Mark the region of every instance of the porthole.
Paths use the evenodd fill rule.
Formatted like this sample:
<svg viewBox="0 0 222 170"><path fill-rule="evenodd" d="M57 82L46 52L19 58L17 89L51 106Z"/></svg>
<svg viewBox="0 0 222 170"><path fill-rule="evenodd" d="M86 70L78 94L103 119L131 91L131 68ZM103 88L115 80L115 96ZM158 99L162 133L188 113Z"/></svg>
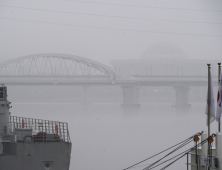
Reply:
<svg viewBox="0 0 222 170"><path fill-rule="evenodd" d="M53 162L51 161L45 161L44 164L44 169L47 170L52 170L53 164Z"/></svg>

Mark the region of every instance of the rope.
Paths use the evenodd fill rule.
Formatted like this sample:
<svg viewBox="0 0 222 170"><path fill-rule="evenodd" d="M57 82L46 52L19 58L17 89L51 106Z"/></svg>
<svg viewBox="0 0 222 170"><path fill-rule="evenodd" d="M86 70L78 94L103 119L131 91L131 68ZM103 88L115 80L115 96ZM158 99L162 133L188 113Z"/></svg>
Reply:
<svg viewBox="0 0 222 170"><path fill-rule="evenodd" d="M196 146L195 146L191 148L173 157L155 166L149 169L149 170L159 166L177 157L183 154L185 155L189 152L190 152L194 150ZM203 144L207 142L208 138L207 139L201 142L198 146L198 147Z"/></svg>
<svg viewBox="0 0 222 170"><path fill-rule="evenodd" d="M122 170L126 170L131 168L137 165L150 159L158 155L171 149L182 143L186 142L186 141L191 139L196 135L194 135L181 142L173 146L172 146L169 148L154 155L139 162L124 169Z"/></svg>
<svg viewBox="0 0 222 170"><path fill-rule="evenodd" d="M171 165L175 162L180 159L187 154L185 152L185 154L175 160L166 166L160 169L160 170L164 170L165 169Z"/></svg>
<svg viewBox="0 0 222 170"><path fill-rule="evenodd" d="M186 142L186 141L191 139L196 135L194 135L185 140L169 148L154 155L150 157L139 162L124 169L122 170L126 170L131 168L137 165L150 159L162 153L167 151L168 150L173 148L182 143Z"/></svg>
<svg viewBox="0 0 222 170"><path fill-rule="evenodd" d="M190 151L187 152L185 153L184 152L180 154L179 155L183 154L183 155L172 162L159 170L163 170L165 169L174 163L175 162L187 154L187 153L193 150L196 148L196 146L193 147L191 148L190 148ZM198 144L198 148L200 145L203 145L204 143L208 142L208 138L201 142L200 144ZM212 136L213 139L215 136ZM210 145L211 146L211 145ZM184 154L183 153L184 153Z"/></svg>
<svg viewBox="0 0 222 170"><path fill-rule="evenodd" d="M151 167L155 165L155 164L159 162L171 154L177 151L178 150L192 141L192 138L188 138L183 144L176 148L172 151L160 159L149 166L143 169L143 170L147 170L151 168L152 169Z"/></svg>
<svg viewBox="0 0 222 170"><path fill-rule="evenodd" d="M140 165L132 167L132 169L135 168L143 167L151 165L152 164L142 164L144 165ZM162 163L164 161L159 162ZM173 160L176 159L175 157Z"/></svg>

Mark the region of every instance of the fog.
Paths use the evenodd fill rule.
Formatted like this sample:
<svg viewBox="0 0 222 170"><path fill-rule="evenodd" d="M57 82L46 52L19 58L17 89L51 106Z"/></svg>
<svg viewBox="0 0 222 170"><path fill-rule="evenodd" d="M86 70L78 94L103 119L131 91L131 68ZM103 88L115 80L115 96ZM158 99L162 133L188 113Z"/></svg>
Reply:
<svg viewBox="0 0 222 170"><path fill-rule="evenodd" d="M139 59L150 45L160 42L168 42L176 44L182 48L189 58L193 59L212 58L220 58L222 53L221 46L222 42L221 38L222 20L221 10L222 2L218 0L210 2L206 0L188 1L182 1L170 0L166 2L162 0L157 2L153 0L148 2L143 0L123 0L119 1L115 0L97 1L84 2L72 0L68 1L58 0L44 0L33 1L23 0L9 1L1 0L0 13L1 20L0 31L1 61L26 55L42 53L61 53L78 55L108 64L110 60L117 59Z"/></svg>
<svg viewBox="0 0 222 170"><path fill-rule="evenodd" d="M106 65L121 74L148 79L153 76L176 76L175 83L182 75L194 77L196 72L207 83L207 63L212 63L212 73L215 83L217 78L217 62L221 62L222 50L222 2L218 0L211 1L203 0L192 1L188 0L149 1L141 0L92 0L88 1L74 0L13 0L9 1L0 0L0 63L12 59L33 54L52 53L69 54L84 57ZM138 83L138 107L124 107L124 86L117 82L109 85L90 85L86 102L83 85L36 85L8 85L8 98L12 103L11 114L16 116L68 122L72 145L70 170L97 170L101 169L112 170L122 170L163 150L186 139L196 133L202 131L207 131L205 110L206 104L207 84L188 84L188 97L187 101L190 107L179 109L173 106L177 103L175 85L163 83L154 85ZM156 63L151 61L152 46L160 43L170 44L181 51L180 55L172 49L168 55L163 48L157 49L161 54ZM169 169L186 169L186 157L173 164ZM158 159L154 158L132 169L141 170ZM217 124L215 120L211 126L211 133L217 132ZM170 57L181 57L185 57L178 62L173 60L167 61ZM214 97L217 93L217 86L214 82ZM187 148L194 146L193 141ZM167 65L166 70L159 70L166 67L163 65ZM174 70L169 67L175 66Z"/></svg>
<svg viewBox="0 0 222 170"><path fill-rule="evenodd" d="M119 104L92 104L88 106L84 106L77 103L67 104L58 104L42 103L38 104L18 103L13 103L12 114L15 116L33 117L41 119L56 120L68 122L72 143L71 170L78 169L105 169L110 170L115 169L120 170L151 156L184 140L194 134L203 130L207 131L206 122L206 118L204 114L206 105L203 103L192 103L192 107L188 113L184 114L178 114L168 101L163 103L158 103L142 104L141 108L135 112L124 112ZM186 169L186 157L172 165L169 169ZM143 166L132 169L141 169L152 163L160 157L158 157L141 164ZM217 124L215 121L211 126L211 132L217 132ZM192 147L195 143L191 142L186 148ZM182 149L177 153L180 153L186 149ZM10 94L11 98L14 96Z"/></svg>

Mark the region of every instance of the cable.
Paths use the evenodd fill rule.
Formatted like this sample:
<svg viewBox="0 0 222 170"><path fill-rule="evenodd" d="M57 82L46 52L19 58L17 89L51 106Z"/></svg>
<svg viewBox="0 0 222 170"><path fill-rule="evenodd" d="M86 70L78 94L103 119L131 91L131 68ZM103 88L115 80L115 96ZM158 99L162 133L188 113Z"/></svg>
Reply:
<svg viewBox="0 0 222 170"><path fill-rule="evenodd" d="M193 11L209 12L222 12L222 11L218 10L211 10L197 9L193 9L179 8L163 7L146 6L139 5L135 5L121 4L110 3L100 2L85 1L73 0L65 0L68 1L76 2L80 3L84 3L99 4L105 5L120 6L132 7L141 8L146 8L161 9L174 10L178 10Z"/></svg>
<svg viewBox="0 0 222 170"><path fill-rule="evenodd" d="M189 139L188 139L181 145L166 155L157 161L153 163L149 166L143 169L144 170L148 170L149 169L154 165L159 162L163 159L170 155L171 154L178 150L192 141L192 138L191 138Z"/></svg>
<svg viewBox="0 0 222 170"><path fill-rule="evenodd" d="M190 137L187 139L167 149L157 154L142 161L131 166L127 168L123 169L124 170L131 168L133 168L145 166L146 165L136 166L137 165L149 159L174 147L182 143L183 144L179 146L168 154L164 156L164 157L157 161L151 164L148 164L150 165L142 170L149 170L159 166L171 160L175 159L177 160L175 160L161 169L162 170L166 169L168 167L181 158L198 147L206 143L207 141L208 143L208 138L204 140L200 143L198 141L198 144L197 144L193 147L184 151L181 153L167 160L162 162L155 166L151 168L151 166L152 166L157 163L161 160L165 158L167 156L181 148L191 142L191 139L196 135L192 135L194 136ZM212 136L213 139L216 135L213 135L215 136ZM177 158L179 156L181 157ZM181 156L179 155L183 155Z"/></svg>
<svg viewBox="0 0 222 170"><path fill-rule="evenodd" d="M222 23L205 22L193 21L186 21L170 20L156 19L152 19L136 17L132 17L118 16L105 15L99 14L80 13L78 12L69 12L63 11L51 10L35 8L24 7L12 6L4 5L0 5L1 7L14 8L20 9L31 10L47 12L61 13L66 14L73 14L89 16L104 17L113 18L128 19L132 19L137 20L135 19L144 20L154 21L171 22L187 23L204 24L210 24L221 25Z"/></svg>
<svg viewBox="0 0 222 170"><path fill-rule="evenodd" d="M139 162L124 169L122 170L126 170L131 168L137 165L150 159L170 149L171 149L176 146L184 142L193 137L194 136L190 137L187 139L169 148L154 155L146 159Z"/></svg>
<svg viewBox="0 0 222 170"><path fill-rule="evenodd" d="M187 153L193 150L193 148L194 150L196 146L194 147L193 147L175 156L157 165L149 169L152 169L161 165L164 163L176 158L177 157L184 153ZM203 145L206 141L207 143L207 140L202 143Z"/></svg>
<svg viewBox="0 0 222 170"><path fill-rule="evenodd" d="M159 166L173 159L174 159L179 156L186 152L186 153L190 150L187 150L183 152L167 160L160 163L155 166L148 169L149 170L150 170Z"/></svg>
<svg viewBox="0 0 222 170"><path fill-rule="evenodd" d="M196 148L195 147L191 148L173 157L155 166L149 169L152 169L163 164L164 163L165 163L181 155L185 153L188 153L194 150ZM206 140L204 143L201 144L203 144L207 142Z"/></svg>
<svg viewBox="0 0 222 170"><path fill-rule="evenodd" d="M175 160L166 166L160 169L160 170L164 170L165 169L171 165L175 162L180 159L187 154L185 152L185 154Z"/></svg>
<svg viewBox="0 0 222 170"><path fill-rule="evenodd" d="M191 142L190 140L188 143L183 144L168 154L164 156L164 157L157 161L153 163L149 166L143 169L144 170L148 170L149 169L157 163L161 161L163 159L168 156L182 147Z"/></svg>
<svg viewBox="0 0 222 170"><path fill-rule="evenodd" d="M68 24L56 23L52 22L38 21L22 19L10 18L4 17L0 17L0 19L3 19L15 21L20 21L33 23L37 23L53 25L70 26L74 27L78 27L94 29L112 30L121 31L131 32L148 33L162 34L169 35L185 35L194 36L211 37L218 37L216 38L222 37L222 35L216 35L200 34L184 33L167 32L153 31L140 30L128 29L116 28L104 27L92 26L82 25Z"/></svg>
<svg viewBox="0 0 222 170"><path fill-rule="evenodd" d="M196 147L197 146L195 146L191 148L173 157L155 166L149 169L152 169L163 164L164 163L169 161L183 154L185 155L190 152L194 150ZM198 147L201 145L206 144L204 143L208 142L208 138L206 139L199 144L198 144L197 148Z"/></svg>
<svg viewBox="0 0 222 170"><path fill-rule="evenodd" d="M173 164L172 164L184 156L189 152L186 153L177 159L177 160L175 160L161 169L162 170L166 169L168 167ZM200 145L203 145L205 143L208 142L208 139L209 137L203 141L201 143ZM195 149L196 146L194 146L193 148L190 149ZM212 136L213 139L215 137L215 135ZM199 146L199 143L198 146ZM210 144L211 147L211 144ZM212 152L212 151L211 151ZM212 154L212 153L211 154Z"/></svg>
<svg viewBox="0 0 222 170"><path fill-rule="evenodd" d="M134 168L143 167L148 165L148 166L152 164L143 164L145 165L134 166L129 169ZM162 163L161 161L160 163ZM174 159L175 159L175 158L174 157Z"/></svg>

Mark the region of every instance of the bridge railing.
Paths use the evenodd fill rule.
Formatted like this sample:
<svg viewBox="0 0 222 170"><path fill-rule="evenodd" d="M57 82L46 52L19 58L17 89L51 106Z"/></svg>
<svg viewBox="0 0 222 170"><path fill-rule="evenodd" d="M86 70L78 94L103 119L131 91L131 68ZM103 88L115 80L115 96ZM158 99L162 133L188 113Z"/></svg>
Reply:
<svg viewBox="0 0 222 170"><path fill-rule="evenodd" d="M145 66L141 65L141 67L135 66L136 67L125 66L118 68L120 67L114 67L115 70L120 72L121 73L126 74L132 76L194 76L192 75L199 76L206 76L207 74L207 70L205 64L204 66L200 65L188 66L187 67L183 66L176 66L170 65L172 66L167 66L159 64L160 65L153 64L155 65ZM216 76L218 74L217 67L212 67L211 73Z"/></svg>

